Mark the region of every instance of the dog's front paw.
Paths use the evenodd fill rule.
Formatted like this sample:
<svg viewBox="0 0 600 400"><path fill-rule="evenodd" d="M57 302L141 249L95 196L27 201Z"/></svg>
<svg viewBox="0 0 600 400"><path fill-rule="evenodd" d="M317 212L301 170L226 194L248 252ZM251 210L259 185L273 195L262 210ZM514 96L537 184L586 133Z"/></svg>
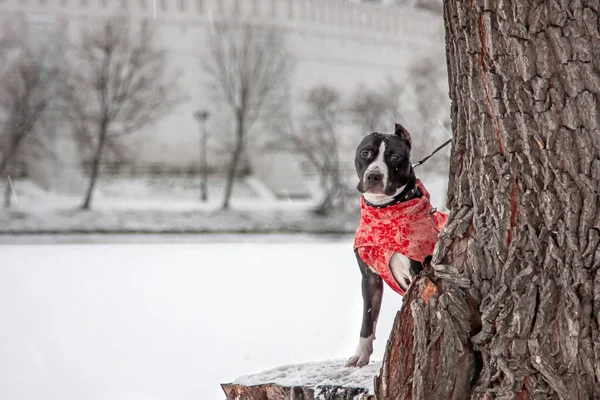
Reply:
<svg viewBox="0 0 600 400"><path fill-rule="evenodd" d="M373 345L374 335L364 338L361 337L355 355L348 360L346 364L347 367L362 367L369 364L370 357L373 352Z"/></svg>
<svg viewBox="0 0 600 400"><path fill-rule="evenodd" d="M346 367L361 367L365 366L369 364L370 355L368 354L357 354L351 357L350 357L346 363Z"/></svg>

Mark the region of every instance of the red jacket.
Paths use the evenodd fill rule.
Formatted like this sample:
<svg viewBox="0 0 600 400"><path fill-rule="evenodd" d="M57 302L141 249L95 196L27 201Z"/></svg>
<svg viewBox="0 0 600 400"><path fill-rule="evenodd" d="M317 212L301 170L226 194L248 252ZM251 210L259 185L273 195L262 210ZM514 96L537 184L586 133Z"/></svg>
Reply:
<svg viewBox="0 0 600 400"><path fill-rule="evenodd" d="M424 196L383 208L374 207L367 204L361 196L361 221L355 236L354 249L358 249L359 256L367 265L375 270L392 289L403 296L404 292L395 280L389 266L389 262L394 252L400 253L414 260L422 262L426 256L433 254L434 248L438 240L438 234L447 221L449 215L435 210L430 203L430 196L419 179L416 183Z"/></svg>

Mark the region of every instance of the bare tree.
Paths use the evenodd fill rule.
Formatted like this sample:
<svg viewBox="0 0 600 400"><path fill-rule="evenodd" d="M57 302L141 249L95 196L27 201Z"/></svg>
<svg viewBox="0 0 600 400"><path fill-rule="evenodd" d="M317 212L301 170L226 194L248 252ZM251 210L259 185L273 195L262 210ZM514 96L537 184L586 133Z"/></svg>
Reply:
<svg viewBox="0 0 600 400"><path fill-rule="evenodd" d="M382 132L386 132L389 127L394 125L394 123L400 120L400 97L404 89L400 84L389 76L384 83L375 88L369 88L363 85L358 87L352 97L348 105L348 111L355 122L360 127L362 135L377 131Z"/></svg>
<svg viewBox="0 0 600 400"><path fill-rule="evenodd" d="M412 0L413 4L416 8L426 10L441 16L443 13L443 0Z"/></svg>
<svg viewBox="0 0 600 400"><path fill-rule="evenodd" d="M440 235L432 269L412 283L395 322L376 389L377 399L600 399L600 60L599 1L475 2L468 0L448 0L444 2L453 135L448 196L450 219Z"/></svg>
<svg viewBox="0 0 600 400"><path fill-rule="evenodd" d="M234 182L240 161L248 143L248 138L252 129L257 123L262 122L277 114L277 108L281 105L287 103L290 63L286 54L283 32L275 28L254 26L239 22L230 23L214 23L211 27L209 43L209 57L203 61L202 66L210 77L212 87L216 92L219 101L223 103L228 111L228 117L233 123L234 143L231 149L231 157L227 172L227 178L223 204L223 208L229 208Z"/></svg>
<svg viewBox="0 0 600 400"><path fill-rule="evenodd" d="M6 177L4 200L5 207L9 207L11 202L10 171L16 161L20 149L25 141L35 130L41 118L55 99L54 81L58 75L58 68L53 61L53 46L37 47L32 46L28 43L26 30L17 23L10 23L5 20L4 29L0 38L0 64L4 66L0 73L0 177Z"/></svg>
<svg viewBox="0 0 600 400"><path fill-rule="evenodd" d="M450 103L448 97L446 64L443 51L433 51L415 61L409 69L409 77L406 81L403 94L400 99L399 112L402 122L410 126L413 134L413 155L416 159L420 159L451 137L450 128ZM424 171L448 174L450 147L436 154L437 156L421 167Z"/></svg>
<svg viewBox="0 0 600 400"><path fill-rule="evenodd" d="M89 183L82 206L83 209L89 209L99 173L104 150L117 137L133 133L153 122L174 107L180 99L176 84L165 71L167 62L165 52L156 45L154 31L149 23L145 21L134 27L130 20L123 18L113 18L81 29L78 41L74 44L71 65L66 78L64 97L67 105L67 114L70 118L73 127L80 138L93 143L93 150Z"/></svg>
<svg viewBox="0 0 600 400"><path fill-rule="evenodd" d="M443 11L443 0L362 0L362 2L369 4L388 4L386 5L394 4L405 7L407 6L414 7L418 9L426 10L436 14L441 15Z"/></svg>
<svg viewBox="0 0 600 400"><path fill-rule="evenodd" d="M81 157L81 162L83 166L93 166L98 143L98 137L97 132L90 123L93 119L86 112L88 105L77 101L76 96L78 83L72 88L73 82L68 82L63 86L65 94L63 97L67 101L63 110L66 117L73 132L73 135L77 149ZM127 146L120 140L121 136L117 135L107 135L105 139L104 146L102 150L101 163L114 160L118 163L127 163L130 159L130 155Z"/></svg>
<svg viewBox="0 0 600 400"><path fill-rule="evenodd" d="M360 127L362 135L375 131L384 132L397 121L409 126L413 135L413 157L418 160L449 138L450 118L450 105L447 95L447 73L442 52L434 52L416 60L409 69L408 78L401 82L389 77L383 83L371 88L362 85L358 87L348 105L348 111L355 122ZM449 150L444 150L421 168L427 171L447 173Z"/></svg>
<svg viewBox="0 0 600 400"><path fill-rule="evenodd" d="M336 89L322 84L310 90L305 99L306 112L302 117L299 129L295 130L291 128L290 133L291 138L296 147L301 153L316 169L320 179L320 186L323 190L323 198L315 211L322 215L333 210L343 208L348 191L342 176L340 165L340 144L338 138L338 124L343 112L340 93Z"/></svg>

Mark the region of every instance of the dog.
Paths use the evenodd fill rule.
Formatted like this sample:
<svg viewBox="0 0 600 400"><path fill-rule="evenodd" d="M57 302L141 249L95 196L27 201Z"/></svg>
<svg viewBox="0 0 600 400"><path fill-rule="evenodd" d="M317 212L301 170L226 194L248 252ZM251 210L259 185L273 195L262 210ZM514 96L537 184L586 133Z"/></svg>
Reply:
<svg viewBox="0 0 600 400"><path fill-rule="evenodd" d="M396 292L403 296L414 279L423 269L423 262L432 255L441 229L446 223L448 216L431 207L429 194L419 179L417 179L411 162L411 152L412 142L410 134L402 125L397 123L394 134L388 134L375 132L366 136L357 147L355 158L355 166L359 179L357 189L361 194L361 221L354 240L354 250L362 278L363 312L359 343L354 356L350 357L346 364L350 367L368 365L373 349L373 342L383 294L383 281Z"/></svg>

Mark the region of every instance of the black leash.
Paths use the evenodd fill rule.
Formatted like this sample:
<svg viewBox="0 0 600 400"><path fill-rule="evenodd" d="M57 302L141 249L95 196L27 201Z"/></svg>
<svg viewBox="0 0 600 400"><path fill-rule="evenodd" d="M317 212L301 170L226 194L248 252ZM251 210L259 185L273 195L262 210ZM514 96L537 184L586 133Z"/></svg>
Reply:
<svg viewBox="0 0 600 400"><path fill-rule="evenodd" d="M436 149L430 154L416 163L417 164L413 164L413 168L415 168L423 164L424 163L435 154L453 141L450 139L444 143Z"/></svg>

